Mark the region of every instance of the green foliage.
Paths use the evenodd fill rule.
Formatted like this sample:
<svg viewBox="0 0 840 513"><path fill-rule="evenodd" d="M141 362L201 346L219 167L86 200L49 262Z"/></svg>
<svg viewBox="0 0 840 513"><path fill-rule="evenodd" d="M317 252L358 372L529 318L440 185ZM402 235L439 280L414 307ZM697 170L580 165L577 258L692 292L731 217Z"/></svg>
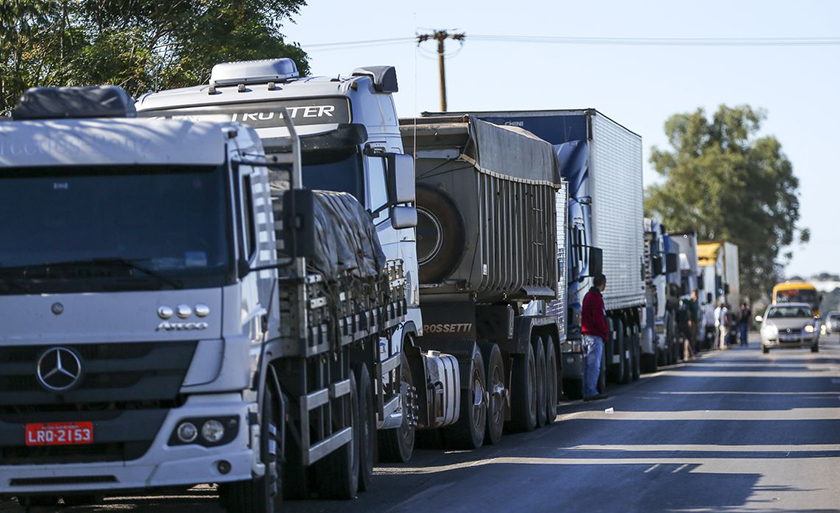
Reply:
<svg viewBox="0 0 840 513"><path fill-rule="evenodd" d="M224 61L285 57L294 58L302 75L308 73L308 56L298 45L285 43L281 25L297 13L306 0L1 0L0 5L0 113L8 113L26 88L34 86L65 85L117 84L136 96L148 91L195 85L206 82L213 65Z"/></svg>
<svg viewBox="0 0 840 513"><path fill-rule="evenodd" d="M810 231L796 227L799 217L798 179L794 175L791 163L782 151L780 142L773 136L757 137L766 113L747 106L730 107L721 105L710 121L701 108L692 113L674 115L665 122L665 131L672 149L668 152L653 147L650 160L656 171L667 179L663 184L647 187L645 205L646 215L659 215L668 229L676 232L697 231L700 240L727 240L739 246L742 293L754 300L767 296L774 283L779 279L790 253L780 254L782 249L794 243L797 237L800 243L808 242Z"/></svg>

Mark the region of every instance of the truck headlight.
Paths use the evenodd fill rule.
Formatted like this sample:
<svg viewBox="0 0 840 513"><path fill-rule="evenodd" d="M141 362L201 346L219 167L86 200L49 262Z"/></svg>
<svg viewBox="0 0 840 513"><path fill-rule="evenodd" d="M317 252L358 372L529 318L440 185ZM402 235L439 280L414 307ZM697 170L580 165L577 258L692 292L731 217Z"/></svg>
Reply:
<svg viewBox="0 0 840 513"><path fill-rule="evenodd" d="M778 332L778 328L774 325L767 325L762 328L764 335L771 338L777 336Z"/></svg>
<svg viewBox="0 0 840 513"><path fill-rule="evenodd" d="M190 422L184 422L178 426L177 431L177 436L180 441L184 443L190 443L194 441L198 435L198 431L195 425Z"/></svg>
<svg viewBox="0 0 840 513"><path fill-rule="evenodd" d="M212 419L205 422L202 427L201 432L202 438L208 442L213 443L217 443L224 437L225 429L222 423L214 419Z"/></svg>
<svg viewBox="0 0 840 513"><path fill-rule="evenodd" d="M804 328L804 332L807 333L813 333L815 332L815 328L814 325L806 325Z"/></svg>

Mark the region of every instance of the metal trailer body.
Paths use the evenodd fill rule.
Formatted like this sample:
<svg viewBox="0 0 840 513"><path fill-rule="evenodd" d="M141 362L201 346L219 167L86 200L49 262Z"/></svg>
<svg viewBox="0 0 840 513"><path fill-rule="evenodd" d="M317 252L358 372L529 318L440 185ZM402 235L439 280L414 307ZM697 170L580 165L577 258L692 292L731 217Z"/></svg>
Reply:
<svg viewBox="0 0 840 513"><path fill-rule="evenodd" d="M421 334L422 325L419 307L419 282L415 243L415 231L411 219L416 217L413 207L389 206L386 201L393 184L388 182L387 165L393 155L404 156L393 95L398 89L395 67L377 66L355 69L351 75L335 77L294 77L281 83L265 78L259 68L261 61L227 64L220 82L207 85L148 94L137 101L139 115L214 120L235 120L254 127L270 158L274 153L276 144L289 134L278 111L282 106L289 110L301 139L303 160L302 178L305 186L318 189L346 191L354 195L373 215L380 242L387 258L401 262L405 273L408 310L405 322L400 324L391 337L380 342L381 358L386 363L375 378L376 383L390 383L393 375L404 377L402 350ZM380 434L380 442L393 446L394 438L405 440L392 429L411 430L414 387L405 383L401 401L392 400L377 410L377 429L388 431ZM410 456L413 443L399 446L400 456L381 454L383 458L406 461Z"/></svg>
<svg viewBox="0 0 840 513"><path fill-rule="evenodd" d="M567 186L558 173L552 146L522 129L500 126L469 116L437 116L400 120L405 149L416 156L418 215L418 259L420 265L423 335L417 342L422 351L441 351L458 357L462 393L460 423L475 421L475 408L487 408L488 432L496 431L500 437L503 421L510 421L521 430L537 427L521 417L528 389L521 384L523 363L536 354L537 368L545 368L545 377L530 382L539 398L539 424L554 421L560 372L559 350L565 332L561 324L565 311L565 267L559 267L565 257ZM420 407L419 429L445 428L447 423L423 414L434 409ZM482 443L484 427L480 426L464 445L472 448ZM493 372L488 355L501 350L502 372ZM481 399L484 390L490 392L486 399ZM488 369L479 369L481 360Z"/></svg>
<svg viewBox="0 0 840 513"><path fill-rule="evenodd" d="M726 295L727 301L737 308L740 304L741 300L740 288L739 249L736 244L724 241L722 249L724 263L722 267L723 275L724 290Z"/></svg>
<svg viewBox="0 0 840 513"><path fill-rule="evenodd" d="M682 349L679 345L676 317L680 305L681 283L680 258L679 247L672 239L671 234L664 232L662 236L664 249L667 261L665 280L666 313L665 322L665 333L666 345L662 354L661 364L668 365L675 363L679 359Z"/></svg>
<svg viewBox="0 0 840 513"><path fill-rule="evenodd" d="M583 354L581 350L580 309L583 298L591 285L590 248L601 248L603 257L602 268L608 282L604 300L613 334L605 349L606 365L614 381L625 382L638 377L640 370L641 311L645 304L644 266L642 145L641 137L594 109L576 110L506 111L476 111L455 114L469 114L496 124L522 128L554 145L562 176L569 184L569 256L566 267L569 283L567 297L569 312L566 343L563 347L564 382L567 386L567 395L578 396L583 374Z"/></svg>

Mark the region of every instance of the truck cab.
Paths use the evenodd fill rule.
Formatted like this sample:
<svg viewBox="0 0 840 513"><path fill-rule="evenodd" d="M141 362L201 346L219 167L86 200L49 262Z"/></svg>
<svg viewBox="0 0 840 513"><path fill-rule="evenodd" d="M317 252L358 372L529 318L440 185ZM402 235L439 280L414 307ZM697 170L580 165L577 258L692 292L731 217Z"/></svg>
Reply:
<svg viewBox="0 0 840 513"><path fill-rule="evenodd" d="M266 180L261 141L252 129L235 123L196 123L191 121L134 119L130 98L120 88L30 89L13 113L14 121L0 123L0 237L13 243L0 248L0 361L3 368L0 390L0 495L57 502L58 493L72 497L112 490L247 480L266 471L254 444L259 443L258 403L252 387L264 332L278 330L278 317L266 308L272 301L271 270L242 275L238 263L270 267L276 258L262 247L273 243L273 228L243 210L241 178L245 173ZM253 198L256 207L269 200L266 190Z"/></svg>

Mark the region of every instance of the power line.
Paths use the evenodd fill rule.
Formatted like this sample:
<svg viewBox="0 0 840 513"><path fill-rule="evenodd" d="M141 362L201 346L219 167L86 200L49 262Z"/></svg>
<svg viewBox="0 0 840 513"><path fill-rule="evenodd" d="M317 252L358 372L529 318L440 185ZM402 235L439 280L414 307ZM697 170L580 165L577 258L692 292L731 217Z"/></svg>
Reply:
<svg viewBox="0 0 840 513"><path fill-rule="evenodd" d="M479 34L481 35L470 35L470 41L495 42L514 42L532 44L585 45L628 46L695 46L728 47L831 46L840 46L840 37L831 36L803 37L724 38L635 38L613 37L568 37L497 35ZM301 45L306 49L326 50L331 49L348 49L406 43L418 41L417 37L392 38L325 43L306 45Z"/></svg>

